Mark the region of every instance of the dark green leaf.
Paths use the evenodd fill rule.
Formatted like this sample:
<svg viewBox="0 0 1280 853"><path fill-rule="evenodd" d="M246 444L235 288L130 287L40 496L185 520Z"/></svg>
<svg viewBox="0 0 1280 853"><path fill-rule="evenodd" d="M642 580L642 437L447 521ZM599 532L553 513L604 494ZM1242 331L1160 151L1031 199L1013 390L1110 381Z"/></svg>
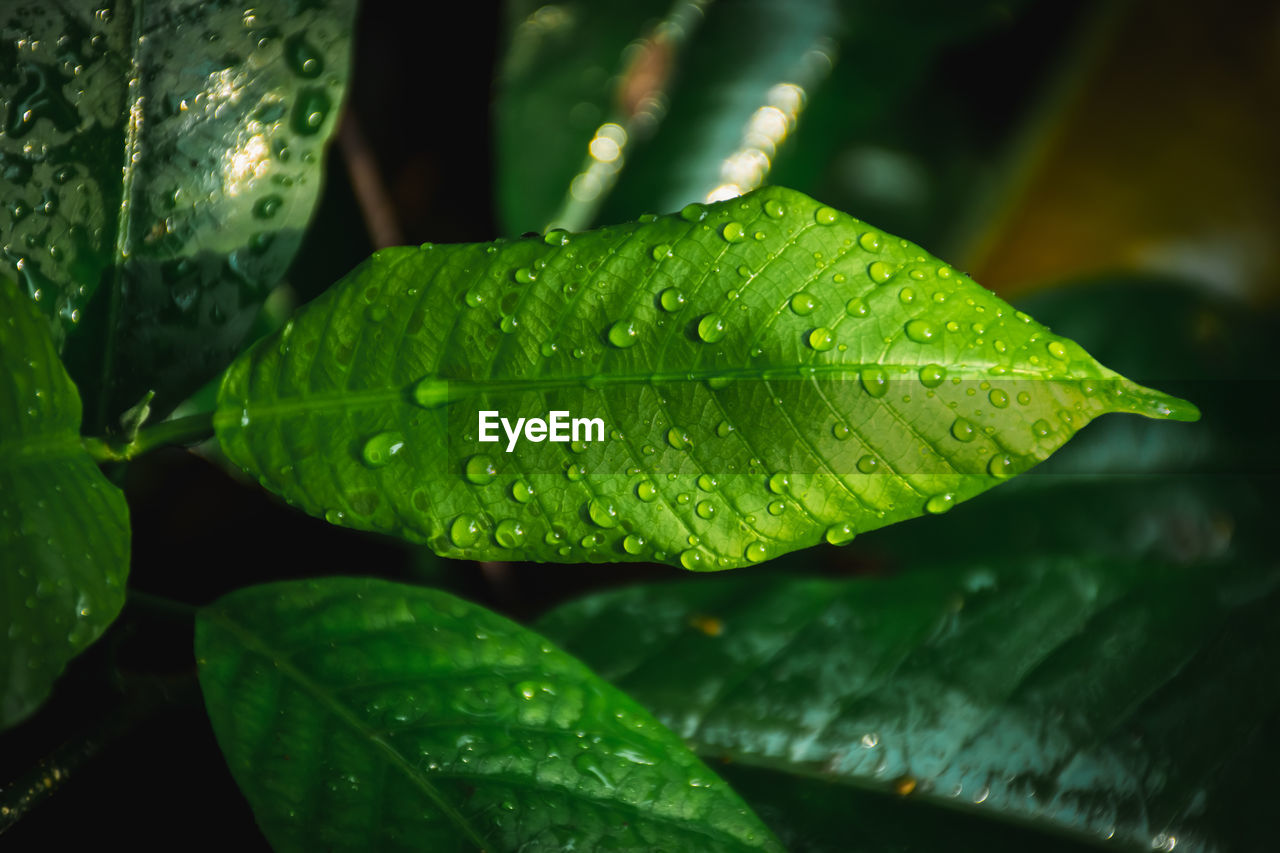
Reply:
<svg viewBox="0 0 1280 853"><path fill-rule="evenodd" d="M225 0L105 5L84 0L56 4L23 0L0 20L0 92L4 133L0 134L0 193L7 207L0 235L4 259L49 320L74 375L83 388L94 388L89 419L98 429L154 387L157 408L167 410L219 370L237 349L254 315L292 258L319 192L323 144L334 127L348 72L353 0L259 4L252 8Z"/></svg>
<svg viewBox="0 0 1280 853"><path fill-rule="evenodd" d="M68 661L95 640L115 618L124 602L124 588L129 566L130 538L128 511L123 494L106 480L80 442L81 403L76 389L61 365L46 326L35 307L14 282L0 276L0 730L22 720L41 703Z"/></svg>
<svg viewBox="0 0 1280 853"><path fill-rule="evenodd" d="M778 836L789 853L848 853L852 851L873 851L877 853L929 853L944 850L948 853L1083 853L1098 850L1092 845L1056 838L1029 827L992 822L981 814L940 808L921 798L864 790L840 783L731 762L720 764L720 773Z"/></svg>
<svg viewBox="0 0 1280 853"><path fill-rule="evenodd" d="M220 391L216 427L225 453L269 487L311 513L356 528L395 532L450 556L558 561L654 560L696 569L732 568L948 508L1043 460L1095 416L1114 411L1193 420L1194 406L1131 383L917 247L783 188L767 188L736 200L579 235L556 232L515 242L397 249L381 252L233 364ZM481 443L479 412L493 410L512 421L568 411L570 418L601 418L604 441Z"/></svg>
<svg viewBox="0 0 1280 853"><path fill-rule="evenodd" d="M271 584L234 592L200 614L195 634L201 684L220 745L265 834L277 850L380 849L521 851L624 849L710 851L775 850L777 842L735 794L647 712L539 636L479 607L442 592L368 579L334 578L321 581Z"/></svg>
<svg viewBox="0 0 1280 853"><path fill-rule="evenodd" d="M562 607L542 620L539 627L646 705L701 753L808 777L915 796L934 804L1092 838L1114 837L1128 849L1212 849L1216 843L1253 837L1242 849L1260 849L1261 825L1238 825L1223 814L1246 812L1235 779L1257 779L1256 743L1275 741L1280 686L1270 673L1280 640L1275 614L1280 576L1273 569L1203 563L1193 568L1099 560L1045 559L846 581L733 578L714 583L672 584L607 593Z"/></svg>

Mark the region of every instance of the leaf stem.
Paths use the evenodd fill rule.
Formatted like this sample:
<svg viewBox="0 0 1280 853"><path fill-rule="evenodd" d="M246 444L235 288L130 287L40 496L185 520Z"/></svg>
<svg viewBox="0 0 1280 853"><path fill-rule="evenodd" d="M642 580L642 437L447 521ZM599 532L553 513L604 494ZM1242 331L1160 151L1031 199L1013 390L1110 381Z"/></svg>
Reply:
<svg viewBox="0 0 1280 853"><path fill-rule="evenodd" d="M114 442L106 438L86 437L81 440L85 450L98 461L122 461L132 459L160 446L175 444L190 444L205 440L213 435L213 412L206 412L169 420L140 430L134 439L128 442Z"/></svg>

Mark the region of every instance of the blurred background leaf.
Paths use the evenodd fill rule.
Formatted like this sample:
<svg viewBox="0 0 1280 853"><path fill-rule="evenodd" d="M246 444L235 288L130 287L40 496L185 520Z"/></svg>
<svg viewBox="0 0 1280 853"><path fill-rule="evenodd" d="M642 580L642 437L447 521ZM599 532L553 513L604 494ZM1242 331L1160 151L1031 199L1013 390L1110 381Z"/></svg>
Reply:
<svg viewBox="0 0 1280 853"><path fill-rule="evenodd" d="M933 248L956 227L958 204L990 169L1028 89L1041 77L1052 50L1071 33L1081 15L1061 9L1038 17L1023 15L1024 2L865 2L752 0L742 3L691 2L630 4L627 18L600 4L508 2L508 47L496 106L499 204L508 233L559 225L573 230L678 209L688 202L732 197L766 182L791 186ZM972 62L971 55L987 51L1033 66L1032 74L1009 75L995 62Z"/></svg>

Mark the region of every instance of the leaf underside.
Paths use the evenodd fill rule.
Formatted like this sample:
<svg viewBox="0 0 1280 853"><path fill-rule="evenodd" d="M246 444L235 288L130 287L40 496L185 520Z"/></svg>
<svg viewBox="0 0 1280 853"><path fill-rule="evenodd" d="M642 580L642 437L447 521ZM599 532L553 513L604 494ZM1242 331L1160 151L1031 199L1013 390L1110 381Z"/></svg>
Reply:
<svg viewBox="0 0 1280 853"><path fill-rule="evenodd" d="M1277 574L1256 564L1180 566L1077 558L1036 559L911 571L889 579L826 580L749 577L637 587L592 596L556 609L536 626L641 702L704 756L772 770L784 786L788 775L918 797L930 804L1132 849L1213 850L1232 838L1266 836L1265 824L1238 825L1234 779L1254 779L1253 744L1280 706L1280 693L1269 673L1280 636L1274 618Z"/></svg>
<svg viewBox="0 0 1280 853"><path fill-rule="evenodd" d="M843 544L858 533L924 514L942 512L1045 458L1090 420L1109 411L1190 419L1194 406L1129 382L924 251L790 190L769 187L740 198L583 234L554 233L507 242L383 250L304 309L278 334L259 343L231 366L220 391L215 427L228 457L305 511L354 528L397 533L447 556L568 562L647 560L706 570L741 566L824 541ZM479 412L495 410L512 422L560 411L602 421L604 441L534 442L480 441Z"/></svg>
<svg viewBox="0 0 1280 853"><path fill-rule="evenodd" d="M321 581L272 584L236 591L200 613L195 631L200 682L219 743L266 836L277 850L355 849L496 850L631 849L697 851L777 850L776 842L739 798L675 737L632 701L535 633L445 593L370 579L332 578Z"/></svg>
<svg viewBox="0 0 1280 853"><path fill-rule="evenodd" d="M0 20L0 122L0 193L7 207L0 235L0 261L45 313L71 372L85 392L95 430L154 388L158 393L152 409L166 410L220 370L234 355L267 293L286 271L319 194L323 145L335 126L348 72L353 0L258 4L252 9L226 0L102 3L22 0Z"/></svg>
<svg viewBox="0 0 1280 853"><path fill-rule="evenodd" d="M15 283L0 276L0 730L21 721L41 703L68 661L95 640L115 618L124 602L124 587L129 565L130 529L124 495L105 478L80 442L81 403L75 388L61 365L42 317Z"/></svg>

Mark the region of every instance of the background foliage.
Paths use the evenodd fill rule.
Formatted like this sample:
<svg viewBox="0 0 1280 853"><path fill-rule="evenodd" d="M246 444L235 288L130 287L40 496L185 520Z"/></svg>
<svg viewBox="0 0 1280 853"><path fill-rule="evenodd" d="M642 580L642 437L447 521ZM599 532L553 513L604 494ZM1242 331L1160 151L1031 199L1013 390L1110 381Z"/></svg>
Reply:
<svg viewBox="0 0 1280 853"><path fill-rule="evenodd" d="M1280 704L1266 666L1275 656L1276 563L1267 528L1279 469L1264 403L1273 394L1280 180L1277 163L1275 3L1205 17L1194 3L834 3L757 3L636 3L607 16L601 3L364 5L358 12L346 112L333 101L320 120L339 140L328 150L315 220L301 233L309 197L278 217L277 244L302 243L254 333L266 331L381 245L492 239L561 221L579 228L673 210L726 184L759 178L793 187L925 246L1131 378L1196 401L1205 417L1193 426L1108 417L1087 429L1049 463L941 517L904 522L838 548L822 546L734 575L695 580L658 565L557 567L453 561L294 513L213 461L174 448L107 471L128 497L133 540L129 603L107 634L73 663L40 713L0 737L0 823L12 844L87 843L125 820L135 844L161 847L197 828L208 844L266 845L214 739L191 663L191 614L166 602L206 605L229 591L268 581L353 573L443 587L548 633L684 736L793 849L1078 849L1113 830L1133 848L1260 850ZM121 265L108 234L75 251L77 281L139 275L138 300L162 294L165 307L91 312L151 332L129 339L144 370L159 339L199 345L159 412L222 367L266 289L219 271L252 242L259 226L230 212L225 244L187 249L148 217L134 233L162 235ZM44 177L23 175L21 124L9 108L3 152L9 265L40 250L41 276L61 263L31 223L71 230L79 194L42 214ZM109 424L150 385L126 377L114 391L94 379L95 347L76 357L76 338L120 333L70 322L81 304L44 303L85 400L103 400L95 426ZM965 720L1012 718L997 749L955 745L960 729L924 725L963 712ZM1015 778L986 808L955 808L952 785L972 804L971 773L998 758ZM1017 815L1028 787L1054 805L1031 818L1067 827L1059 841L983 816L996 809ZM881 684L874 663L827 653L852 636L864 637L911 677ZM287 13L246 27L243 8L213 4L236 40L277 25L282 42L307 20ZM234 302L239 326L209 354L192 331ZM940 732L923 754L890 726L904 706L918 710L916 733ZM104 126L124 140L123 93L103 92ZM313 157L307 185L315 192L322 149L289 132L289 112L272 120ZM799 712L835 700L842 715L830 732ZM6 18L3 50L14 51L16 27L47 25L36 12ZM123 6L101 24L108 40L137 24ZM876 614L893 611L903 634L877 632ZM1071 797L1083 777L1089 790L1117 793L1120 800ZM78 180L111 170L72 158ZM1093 765L1048 761L1077 748ZM1046 625L1079 626L1076 634L1041 636ZM200 310L180 310L192 281ZM289 253L270 250L272 268L284 270ZM177 98L181 86L143 76ZM1179 841L1159 816L1178 815ZM181 52L172 39L147 50ZM257 38L236 54L249 63Z"/></svg>

